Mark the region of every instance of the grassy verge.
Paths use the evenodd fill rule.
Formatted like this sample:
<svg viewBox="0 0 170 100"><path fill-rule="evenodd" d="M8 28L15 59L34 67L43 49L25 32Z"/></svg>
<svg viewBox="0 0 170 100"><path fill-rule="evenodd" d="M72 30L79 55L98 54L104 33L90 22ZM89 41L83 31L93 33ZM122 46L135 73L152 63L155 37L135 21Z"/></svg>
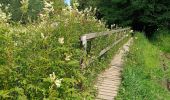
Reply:
<svg viewBox="0 0 170 100"><path fill-rule="evenodd" d="M159 47L159 49L166 53L170 53L170 30L164 29L161 30L157 32L156 33L152 40L152 43L158 47Z"/></svg>
<svg viewBox="0 0 170 100"><path fill-rule="evenodd" d="M167 89L163 86L161 85L164 78L165 73L161 65L160 55L160 51L156 46L152 44L141 34L137 34L130 52L125 60L126 60L124 65L123 76L122 74L123 79L119 93L117 97L117 100L156 100L154 99L161 100L166 100L170 99L170 94Z"/></svg>

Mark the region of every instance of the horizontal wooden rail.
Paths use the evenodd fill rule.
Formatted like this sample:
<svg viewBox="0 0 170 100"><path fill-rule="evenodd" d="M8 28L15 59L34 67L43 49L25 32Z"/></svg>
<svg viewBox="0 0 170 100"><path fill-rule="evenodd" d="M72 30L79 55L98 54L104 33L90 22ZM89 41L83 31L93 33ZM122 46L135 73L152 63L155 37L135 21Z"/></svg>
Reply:
<svg viewBox="0 0 170 100"><path fill-rule="evenodd" d="M119 40L115 42L111 45L102 50L99 54L99 57L106 53L106 52L112 48L125 38L128 37L126 35L120 39Z"/></svg>
<svg viewBox="0 0 170 100"><path fill-rule="evenodd" d="M120 29L109 31L104 32L94 33L84 34L84 35L80 37L82 44L84 48L84 52L85 51L83 55L86 55L87 53L87 49L86 51L87 47L87 41L91 40L89 39L97 38L98 37L107 35L115 33L120 33L118 32L122 33L120 32L126 32L126 33L130 31L130 28L123 28L125 29ZM92 63L93 62L95 62L93 61L103 55L112 48L119 43L129 35L125 35L118 40L109 46L102 50L101 51L98 56L94 58L89 60L90 61L85 63L88 63L86 65L84 64L83 63L83 59L81 60L81 64L82 68L83 68L88 64L88 65Z"/></svg>
<svg viewBox="0 0 170 100"><path fill-rule="evenodd" d="M81 41L85 40L84 39L88 40L91 39L102 36L111 34L119 32L121 32L126 31L131 29L129 28L123 28L125 29L120 29L109 31L101 32L97 33L93 33L85 34L82 36L81 37Z"/></svg>
<svg viewBox="0 0 170 100"><path fill-rule="evenodd" d="M123 40L127 37L129 36L127 35L126 35L120 39L119 40L115 42L111 45L107 47L100 52L98 56L92 59L90 59L87 65L89 65L95 61L95 59L96 59L100 57L112 48Z"/></svg>

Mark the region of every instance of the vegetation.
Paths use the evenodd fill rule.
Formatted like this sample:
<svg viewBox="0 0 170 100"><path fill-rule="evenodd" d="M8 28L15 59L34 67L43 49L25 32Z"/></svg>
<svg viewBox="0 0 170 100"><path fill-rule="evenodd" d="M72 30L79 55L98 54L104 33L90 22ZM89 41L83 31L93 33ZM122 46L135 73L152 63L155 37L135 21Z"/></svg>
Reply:
<svg viewBox="0 0 170 100"><path fill-rule="evenodd" d="M94 99L95 95L95 87L91 83L95 82L95 78L97 74L101 71L106 68L113 54L128 38L122 42L118 45L112 51L108 52L103 56L94 60L96 61L83 70L81 69L80 64L80 59L82 59L84 52L80 44L80 40L79 39L81 35L92 32L97 32L106 31L105 24L99 20L96 20L92 9L87 9L81 12L77 10L76 6L78 5L74 4L73 8L68 7L64 7L64 5L58 8L57 4L60 4L60 1L51 2L47 0L41 1L42 0L37 0L34 2L30 0L24 0L15 2L11 0L6 1L0 1L4 3L3 4L0 9L0 75L0 99L3 100L30 100L34 99L39 100L73 100ZM89 47L88 55L83 59L89 60L89 58L97 56L100 50L104 48L115 41L120 38L118 34L114 34L108 36L96 38L91 41L91 50ZM36 10L36 13L30 13L29 11L34 9L35 5L30 5L34 3L44 6L41 10ZM8 3L10 3L9 8L4 9ZM13 10L17 10L16 9L20 10L14 14ZM36 18L32 18L30 14L33 14ZM14 7L21 7L19 9Z"/></svg>
<svg viewBox="0 0 170 100"><path fill-rule="evenodd" d="M119 90L119 95L117 96L117 100L129 100L133 99L142 100L156 100L154 99L162 100L166 100L170 99L170 94L166 87L164 83L164 80L169 77L168 69L165 71L163 70L162 59L164 59L163 56L159 55L161 54L161 52L158 47L149 42L145 37L145 36L139 33L135 35L134 43L135 43L131 48L130 52L127 57L124 65L123 76L122 74L123 79L120 91ZM168 65L167 65L168 67L170 66Z"/></svg>
<svg viewBox="0 0 170 100"><path fill-rule="evenodd" d="M136 34L134 41L135 43L132 47L130 52L125 60L122 85L117 99L124 100L135 99L140 100L169 99L170 99L170 94L166 88L164 83L165 79L170 81L170 68L169 55L170 51L169 24L170 19L169 12L169 6L170 2L167 0L162 1L152 0L153 1L145 0L144 1L138 0L82 0L72 0L72 7L65 5L63 0L0 0L0 99L3 100L69 100L83 100L85 99L89 100L94 99L96 95L96 89L94 85L96 77L100 72L107 68L113 55L129 38L129 37L122 41L111 50L102 56L98 58L99 51L116 41L122 37L119 33L96 38L88 41L87 52L84 51L79 39L84 34L94 32L99 32L109 30L104 26L114 24L117 24L111 26L118 28L117 25L125 27L126 26L132 26L135 30L145 31L147 36L149 36L155 32L151 40L147 40L143 34ZM79 61L83 59L82 63L89 66L83 69ZM87 64L92 58L96 58L90 65ZM102 19L106 20L106 23L102 21ZM79 5L76 1L80 1ZM162 69L166 66L166 70Z"/></svg>
<svg viewBox="0 0 170 100"><path fill-rule="evenodd" d="M161 27L165 27L170 28L170 15L169 11L170 7L170 1L168 0L161 1L157 0L84 0L77 0L80 1L80 8L84 9L84 7L93 6L97 7L99 9L97 14L96 14L99 19L102 18L104 18L110 26L112 24L117 24L123 26L127 26L125 25L132 26L134 30L143 31L145 31L147 36L151 36L157 29Z"/></svg>
<svg viewBox="0 0 170 100"><path fill-rule="evenodd" d="M163 30L158 30L160 31L156 32L154 36L151 40L152 44L153 43L160 48L163 52L170 53L170 31L167 29L161 29Z"/></svg>

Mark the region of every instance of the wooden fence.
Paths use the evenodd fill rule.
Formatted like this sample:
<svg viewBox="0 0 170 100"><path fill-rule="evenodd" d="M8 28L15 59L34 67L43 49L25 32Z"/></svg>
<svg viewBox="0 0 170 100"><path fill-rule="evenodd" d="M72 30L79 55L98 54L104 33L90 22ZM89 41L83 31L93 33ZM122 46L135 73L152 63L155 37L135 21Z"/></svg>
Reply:
<svg viewBox="0 0 170 100"><path fill-rule="evenodd" d="M82 69L86 67L90 64L96 60L94 59L96 59L102 56L103 55L112 48L123 40L129 35L126 34L130 32L130 28L124 28L122 29L118 29L104 32L94 33L85 34L82 36L80 38L82 46L83 46L84 52L83 56L80 62L81 66ZM125 33L124 36L123 36L115 42L104 49L100 51L100 53L96 56L98 57L93 58L92 57L86 65L84 62L84 56L88 55L87 54L87 45L88 41L90 41L92 39L99 37L109 35L114 33L118 33L119 36L119 33Z"/></svg>

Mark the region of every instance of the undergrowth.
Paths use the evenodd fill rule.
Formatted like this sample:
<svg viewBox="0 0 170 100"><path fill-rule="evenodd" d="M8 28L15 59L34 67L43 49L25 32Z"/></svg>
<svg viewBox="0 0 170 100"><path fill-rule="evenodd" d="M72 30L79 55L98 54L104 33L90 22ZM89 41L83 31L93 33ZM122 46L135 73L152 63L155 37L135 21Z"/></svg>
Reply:
<svg viewBox="0 0 170 100"><path fill-rule="evenodd" d="M83 56L83 50L80 44L80 36L87 33L96 32L106 31L105 24L100 21L96 20L93 15L93 9L87 9L83 11L78 11L76 7L72 8L68 7L58 9L52 6L53 3L48 3L46 0L45 4L45 8L35 22L25 24L15 23L8 23L5 13L0 24L0 99L3 100L81 100L85 99L89 100L95 98L95 92L94 83L96 75L101 71L106 68L113 54L128 38L123 41L115 47L112 51L108 52L103 56L99 58L92 64L85 69L83 71L80 66L80 60ZM102 38L92 39L92 48L90 53L87 58L91 58L90 54L95 57L100 52L98 51L107 48L105 47L118 39L118 35L114 34Z"/></svg>
<svg viewBox="0 0 170 100"><path fill-rule="evenodd" d="M165 71L164 73L162 66L161 65L161 58L160 54L161 52L158 47L157 47L148 41L145 36L139 33L137 33L134 39L133 45L131 48L130 52L125 60L123 74L122 76L123 78L120 90L119 89L119 93L117 97L117 100L169 100L170 98L170 94L166 88L162 85L162 81L164 80Z"/></svg>
<svg viewBox="0 0 170 100"><path fill-rule="evenodd" d="M157 46L158 46L160 50L164 51L162 52L170 53L170 31L167 29L163 29L159 30L159 31L155 33L154 37L152 39L152 43Z"/></svg>

